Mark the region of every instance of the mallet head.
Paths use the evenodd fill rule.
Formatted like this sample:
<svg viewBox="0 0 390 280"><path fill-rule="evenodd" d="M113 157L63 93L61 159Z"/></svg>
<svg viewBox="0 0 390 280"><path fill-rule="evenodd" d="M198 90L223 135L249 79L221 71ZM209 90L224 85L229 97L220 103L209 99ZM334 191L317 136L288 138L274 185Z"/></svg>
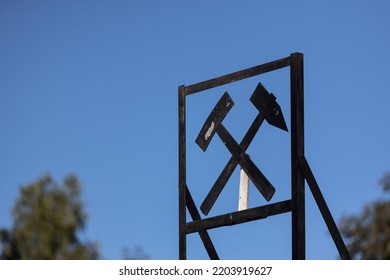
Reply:
<svg viewBox="0 0 390 280"><path fill-rule="evenodd" d="M204 124L197 137L195 141L203 151L207 151L206 150L218 127L222 122L225 117L233 106L234 102L226 91L217 103Z"/></svg>

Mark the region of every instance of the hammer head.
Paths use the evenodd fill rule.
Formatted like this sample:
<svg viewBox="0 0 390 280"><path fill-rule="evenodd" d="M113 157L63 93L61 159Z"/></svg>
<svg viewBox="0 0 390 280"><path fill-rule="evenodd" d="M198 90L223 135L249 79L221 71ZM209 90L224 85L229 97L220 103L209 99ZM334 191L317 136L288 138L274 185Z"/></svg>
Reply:
<svg viewBox="0 0 390 280"><path fill-rule="evenodd" d="M232 107L233 107L234 103L233 101L226 91L217 103L204 124L197 137L195 141L203 151L207 151L206 150L218 127L222 122L225 117Z"/></svg>
<svg viewBox="0 0 390 280"><path fill-rule="evenodd" d="M263 115L265 119L269 124L279 128L283 130L288 131L287 127L280 105L276 102L276 98L273 94L268 92L260 82L256 88L250 99L254 105Z"/></svg>

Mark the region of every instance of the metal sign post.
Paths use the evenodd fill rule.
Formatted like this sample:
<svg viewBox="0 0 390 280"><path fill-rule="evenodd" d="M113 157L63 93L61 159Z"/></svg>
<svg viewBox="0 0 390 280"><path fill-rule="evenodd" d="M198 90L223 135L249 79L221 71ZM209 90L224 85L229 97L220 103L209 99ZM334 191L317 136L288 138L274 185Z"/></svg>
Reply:
<svg viewBox="0 0 390 280"><path fill-rule="evenodd" d="M292 259L305 259L305 181L307 182L342 259L351 259L349 254L324 199L304 154L304 101L303 72L303 53L293 53L288 57L188 86L179 86L179 109L178 113L179 123L179 259L187 259L186 235L198 232L205 247L210 259L220 259L207 231L214 228L248 222L284 213L291 212L292 224ZM189 190L186 177L186 96L209 89L280 69L290 66L291 140L291 199L247 209L247 206L242 206L239 211L202 219ZM268 92L259 82L250 99L259 112L239 144L222 122L234 105L233 101L228 92L224 93L208 117L195 141L202 150L206 151L216 133L231 154L230 159L205 198L199 209L207 216L238 164L258 190L267 201L271 200L276 189L245 152L265 119L269 124L277 128L288 131L281 108L273 94ZM187 209L193 221L187 221L186 213Z"/></svg>
<svg viewBox="0 0 390 280"><path fill-rule="evenodd" d="M248 209L248 205L249 185L249 178L245 172L241 167L240 169L240 175L239 192L239 196L238 211L244 210Z"/></svg>

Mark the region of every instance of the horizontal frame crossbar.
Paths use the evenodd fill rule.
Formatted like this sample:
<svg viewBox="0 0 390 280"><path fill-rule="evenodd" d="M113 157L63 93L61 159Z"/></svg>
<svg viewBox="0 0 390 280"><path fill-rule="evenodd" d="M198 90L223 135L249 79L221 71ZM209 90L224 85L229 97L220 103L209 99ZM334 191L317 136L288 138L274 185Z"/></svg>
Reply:
<svg viewBox="0 0 390 280"><path fill-rule="evenodd" d="M185 95L188 95L226 84L234 82L251 77L269 72L286 67L290 66L290 56L284 58L263 64L235 72L215 78L198 83L190 85L185 87Z"/></svg>
<svg viewBox="0 0 390 280"><path fill-rule="evenodd" d="M292 211L292 204L291 199L283 201L249 209L230 213L225 214L209 218L194 221L187 223L186 230L187 234L203 231L210 229L238 224L261 219L267 218L267 217L284 213Z"/></svg>

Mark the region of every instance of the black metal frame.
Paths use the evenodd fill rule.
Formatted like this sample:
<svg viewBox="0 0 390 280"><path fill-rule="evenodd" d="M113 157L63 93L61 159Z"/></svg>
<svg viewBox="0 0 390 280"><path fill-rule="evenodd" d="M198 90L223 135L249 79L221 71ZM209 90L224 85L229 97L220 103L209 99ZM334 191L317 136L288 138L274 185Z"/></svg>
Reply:
<svg viewBox="0 0 390 280"><path fill-rule="evenodd" d="M292 259L306 259L305 236L305 180L306 180L342 259L350 259L349 253L344 243L304 154L304 92L303 69L303 54L293 52L290 56L274 61L188 86L178 86L179 149L179 259L187 259L186 235L191 233L198 232L205 247L210 259L220 259L207 231L209 229L252 221L287 212L292 212ZM245 210L202 219L189 191L186 181L186 96L212 88L280 69L290 66L291 122L291 199ZM187 222L186 212L187 208L193 221Z"/></svg>

